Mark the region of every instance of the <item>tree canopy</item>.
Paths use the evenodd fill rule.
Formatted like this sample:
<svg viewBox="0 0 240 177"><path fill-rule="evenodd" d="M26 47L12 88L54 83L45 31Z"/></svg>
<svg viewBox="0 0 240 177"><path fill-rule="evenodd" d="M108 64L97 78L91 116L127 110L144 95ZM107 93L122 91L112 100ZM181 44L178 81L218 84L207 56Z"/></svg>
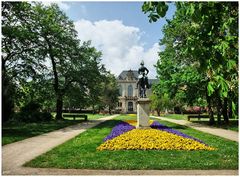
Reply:
<svg viewBox="0 0 240 177"><path fill-rule="evenodd" d="M98 85L108 73L105 68L101 63L101 52L97 51L96 48L92 47L90 41L79 41L73 22L59 8L55 3L49 6L45 6L41 3L37 2L33 3L23 2L2 2L2 32L3 36L2 45L2 77L3 83L2 90L4 103L3 104L3 118L9 119L14 107L21 107L33 101L40 103L43 109L48 111L55 106L56 113L56 119L62 119L62 114L63 106L79 108L84 108L90 105L90 102L100 98L99 94L103 88ZM6 111L8 107L11 109Z"/></svg>
<svg viewBox="0 0 240 177"><path fill-rule="evenodd" d="M206 100L210 116L210 122L214 123L212 108L217 107L219 123L222 114L226 123L231 116L232 118L232 113L236 113L238 106L238 17L238 2L176 2L176 12L172 20L168 20L163 30L165 36L161 39L160 44L166 47L164 51L159 53L159 60L157 64L158 75L160 79L159 88L168 88L165 91L175 98L180 95L186 105L201 104L197 101L204 103L202 97ZM144 13L149 13L149 22L154 22L165 16L169 5L165 2L144 2L142 9Z"/></svg>

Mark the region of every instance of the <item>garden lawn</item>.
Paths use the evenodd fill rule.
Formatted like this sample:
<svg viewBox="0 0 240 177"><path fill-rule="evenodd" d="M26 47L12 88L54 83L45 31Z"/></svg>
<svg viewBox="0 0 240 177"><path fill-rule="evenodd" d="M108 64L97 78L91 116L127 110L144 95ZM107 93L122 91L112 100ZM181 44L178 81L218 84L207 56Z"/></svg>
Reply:
<svg viewBox="0 0 240 177"><path fill-rule="evenodd" d="M214 116L215 120L215 125L211 125L218 128L221 128L229 130L238 131L239 124L238 123L238 119L229 119L229 123L228 125L224 124L223 120L222 119L222 124L220 125L217 124L217 116ZM169 114L164 116L162 117L164 117L172 119L181 120L187 120L187 116L189 115L175 114ZM191 122L196 123L207 125L209 125L209 119L204 119L202 118L201 120L193 119L191 119Z"/></svg>
<svg viewBox="0 0 240 177"><path fill-rule="evenodd" d="M2 127L2 145L10 144L11 143L35 136L39 135L69 126L75 124L79 123L84 121L84 119L71 120L71 118L69 118L69 120L54 121L46 122L30 123L16 122L12 122L4 123ZM106 116L107 115L93 114L87 114L89 120L96 119Z"/></svg>
<svg viewBox="0 0 240 177"><path fill-rule="evenodd" d="M128 170L132 169L238 169L238 143L224 139L219 137L204 133L198 131L190 128L163 121L156 120L165 125L201 140L213 147L218 149L214 151L194 151L172 150L126 150L110 151L106 150L102 151L97 151L96 148L102 143L104 138L110 133L112 128L120 122L120 120L127 120L136 118L132 116L121 115L114 120L110 120L102 123L97 126L92 128L72 139L48 152L25 164L25 166L48 168L65 168L88 169L124 169Z"/></svg>
<svg viewBox="0 0 240 177"><path fill-rule="evenodd" d="M172 119L183 120L187 120L187 115L177 114L167 114L162 117L164 117Z"/></svg>
<svg viewBox="0 0 240 177"><path fill-rule="evenodd" d="M59 129L78 123L82 122L84 120L78 120L74 121L70 120L64 120L60 121L55 121L45 122L31 123L15 122L11 122L3 124L2 129L2 145L10 144L11 143L35 136L39 135Z"/></svg>
<svg viewBox="0 0 240 177"><path fill-rule="evenodd" d="M87 115L87 119L89 120L98 119L104 117L109 116L109 114L91 114L77 113L63 113L66 114L74 114L79 115L80 114ZM73 116L72 118L70 117L66 117L63 119L72 120L73 120ZM76 117L76 120L83 120L83 118ZM57 115L55 114L57 113L52 113L53 116Z"/></svg>
<svg viewBox="0 0 240 177"><path fill-rule="evenodd" d="M222 128L228 130L230 130L238 132L239 130L239 124L238 120L235 120L231 119L230 118L229 123L228 125L224 124L224 123L223 121L221 125L219 125L218 126L217 121L215 125L212 125L217 128ZM202 121L194 120L196 121L192 121L190 122L197 123L207 125L209 125L209 121L207 120L200 120ZM216 122L216 119L215 120Z"/></svg>

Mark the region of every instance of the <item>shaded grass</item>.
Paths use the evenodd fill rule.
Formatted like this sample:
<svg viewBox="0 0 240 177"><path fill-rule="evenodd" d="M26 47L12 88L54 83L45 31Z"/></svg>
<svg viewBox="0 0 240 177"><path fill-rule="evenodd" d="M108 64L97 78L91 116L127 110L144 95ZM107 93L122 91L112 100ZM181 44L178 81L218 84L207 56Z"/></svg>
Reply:
<svg viewBox="0 0 240 177"><path fill-rule="evenodd" d="M75 124L79 123L84 121L84 119L79 118L74 121L71 117L70 118L62 120L56 121L43 122L33 123L15 122L11 122L5 123L2 125L2 145L10 144L11 143L35 136L39 135L69 126ZM96 119L107 116L108 115L92 114L87 114L89 120Z"/></svg>
<svg viewBox="0 0 240 177"><path fill-rule="evenodd" d="M228 125L224 124L223 120L221 125L220 126L217 122L217 116L214 116L216 122L213 126L212 124L211 126L219 128L227 129L228 130L239 131L238 129L239 125L238 120L235 120L231 119L230 118L229 123ZM183 120L187 120L187 115L177 114L167 114L169 115L165 115L164 117L172 119ZM201 118L199 121L196 117L196 119L191 119L190 118L191 122L196 123L207 125L209 125L209 118Z"/></svg>
<svg viewBox="0 0 240 177"><path fill-rule="evenodd" d="M84 120L69 121L71 120L63 120L59 121L54 121L46 122L32 123L14 122L10 122L3 124L2 129L2 145L4 145L18 141L38 135L40 135L44 133L50 132L54 130L60 129L64 127L72 125L78 123L82 122Z"/></svg>
<svg viewBox="0 0 240 177"><path fill-rule="evenodd" d="M219 124L216 123L215 125L211 125L214 127L221 128L228 130L230 130L238 132L239 130L239 124L238 120L231 120L230 118L229 123L228 125L227 123L227 125L223 123L219 125ZM209 125L209 121L205 120L206 121L201 121L195 120L197 121L192 121L190 122L197 123L207 125Z"/></svg>
<svg viewBox="0 0 240 177"><path fill-rule="evenodd" d="M137 119L134 117L121 115L115 119L101 123L97 126L92 128L72 139L48 152L25 164L25 166L48 168L50 167L59 168L93 169L124 169L128 170L139 169L238 169L238 143L220 138L219 137L200 132L187 127L163 121L158 121L161 123L194 137L202 140L206 143L213 147L215 147L219 150L213 151L197 151L163 150L130 150L108 151L96 151L96 148L103 142L103 138L109 134L114 126L119 123L120 120L127 119Z"/></svg>

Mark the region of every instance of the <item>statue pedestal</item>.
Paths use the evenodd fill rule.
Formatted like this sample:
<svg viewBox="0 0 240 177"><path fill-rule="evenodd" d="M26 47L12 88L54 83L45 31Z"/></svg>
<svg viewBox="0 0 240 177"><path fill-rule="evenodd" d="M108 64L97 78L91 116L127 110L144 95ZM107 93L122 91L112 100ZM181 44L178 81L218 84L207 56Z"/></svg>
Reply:
<svg viewBox="0 0 240 177"><path fill-rule="evenodd" d="M149 121L150 106L150 102L151 102L149 98L139 98L137 102L137 127L135 128L147 129L145 128L150 128Z"/></svg>

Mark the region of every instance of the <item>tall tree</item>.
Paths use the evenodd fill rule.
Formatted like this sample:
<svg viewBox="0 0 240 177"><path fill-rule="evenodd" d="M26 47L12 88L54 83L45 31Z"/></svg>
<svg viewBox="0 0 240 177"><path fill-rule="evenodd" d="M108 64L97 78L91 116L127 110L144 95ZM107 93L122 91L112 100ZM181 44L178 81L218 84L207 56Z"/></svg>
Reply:
<svg viewBox="0 0 240 177"><path fill-rule="evenodd" d="M63 97L69 89L72 84L78 84L81 89L85 93L87 89L90 89L90 83L95 81L98 77L100 70L102 66L99 64L101 55L94 47L91 47L89 42L83 42L81 45L80 42L77 38L77 32L75 31L73 22L61 11L57 5L52 5L47 7L40 4L36 4L35 9L37 14L36 17L36 26L39 30L39 37L41 40L42 55L45 55L45 58L50 61L51 65L51 72L50 74L53 79L53 87L55 92L56 100L56 119L62 119Z"/></svg>
<svg viewBox="0 0 240 177"><path fill-rule="evenodd" d="M104 81L101 83L102 85L103 90L101 98L102 105L104 105L107 109L108 107L109 114L111 114L113 109L117 106L118 99L119 93L118 87L116 79L113 75L109 73L109 74L106 75Z"/></svg>
<svg viewBox="0 0 240 177"><path fill-rule="evenodd" d="M7 99L14 90L9 88L13 83L15 87L19 92L17 98L20 103L23 96L27 100L36 100L43 99L43 104L52 106L52 101L46 103L44 95L46 93L41 89L45 84L52 85L52 89L48 89L48 94L52 91L55 93L56 119L62 119L63 100L64 96L70 96L67 93L74 89L79 88L78 94L80 98L88 94L88 92L94 89L95 85L103 72L105 71L104 66L100 64L101 53L91 46L90 42L80 42L75 31L73 22L62 12L56 4L49 6L45 6L40 3L14 2L3 2L2 20L3 26L3 47L2 62L3 94L4 101L7 103ZM7 104L2 104L5 106L3 110L7 109ZM36 95L31 94L37 89ZM9 100L8 103L14 105ZM10 98L17 96L11 95Z"/></svg>
<svg viewBox="0 0 240 177"><path fill-rule="evenodd" d="M2 107L2 114L3 121L8 120L10 116L13 111L14 104L16 91L17 84L21 79L25 79L28 77L33 77L36 73L36 69L41 69L42 65L38 64L35 53L37 53L36 45L37 37L33 32L32 23L33 12L30 4L25 2L2 2L2 63L2 96L3 100ZM40 60L40 58L37 59Z"/></svg>
<svg viewBox="0 0 240 177"><path fill-rule="evenodd" d="M216 95L220 99L218 104L223 106L223 115L226 122L228 121L227 107L236 107L237 100L238 76L237 72L238 58L238 11L238 2L177 2L176 5L177 9L174 17L172 20L168 20L168 24L166 25L164 30L165 36L165 40L172 41L165 47L175 50L175 57L179 62L192 63L197 62L199 66L198 68L199 72L203 75L206 80L206 99L208 103L210 119L210 123L214 123L213 112L212 114L213 99ZM150 14L149 17L151 21L156 21L165 15L168 5L164 2L145 2L142 7L143 12ZM166 43L163 39L163 44L167 44Z"/></svg>

